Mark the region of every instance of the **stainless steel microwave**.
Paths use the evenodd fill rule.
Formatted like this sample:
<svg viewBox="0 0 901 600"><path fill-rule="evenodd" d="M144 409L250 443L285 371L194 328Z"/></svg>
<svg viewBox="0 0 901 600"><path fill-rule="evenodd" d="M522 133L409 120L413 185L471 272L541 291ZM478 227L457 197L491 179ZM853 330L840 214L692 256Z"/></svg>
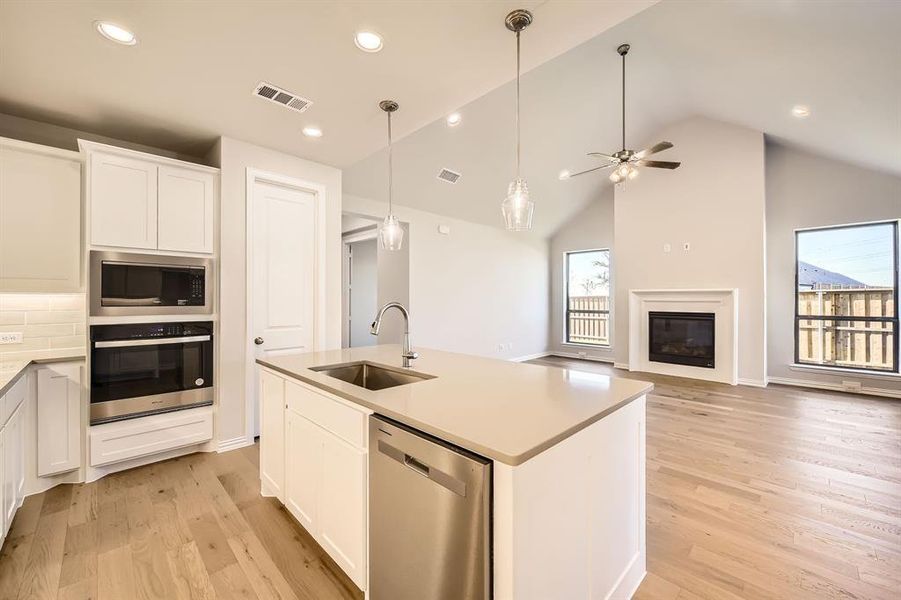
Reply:
<svg viewBox="0 0 901 600"><path fill-rule="evenodd" d="M90 316L178 315L183 314L212 314L212 260L200 258L101 251L91 251L89 268L90 288Z"/></svg>

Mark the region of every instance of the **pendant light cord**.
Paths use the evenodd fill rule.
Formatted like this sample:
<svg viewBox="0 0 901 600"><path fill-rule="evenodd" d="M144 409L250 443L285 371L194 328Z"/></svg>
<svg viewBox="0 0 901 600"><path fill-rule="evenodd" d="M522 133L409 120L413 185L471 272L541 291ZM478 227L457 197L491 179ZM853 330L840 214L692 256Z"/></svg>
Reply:
<svg viewBox="0 0 901 600"><path fill-rule="evenodd" d="M393 172L392 151L392 141L391 118L391 112L387 112L388 120L387 126L388 138L388 201L389 207L388 214L392 215L392 176Z"/></svg>
<svg viewBox="0 0 901 600"><path fill-rule="evenodd" d="M622 57L622 149L625 150L625 122L625 106L626 102L625 98L626 94L625 89L626 82L625 73L626 65L625 67L626 58L626 54L623 54Z"/></svg>
<svg viewBox="0 0 901 600"><path fill-rule="evenodd" d="M516 31L516 68L517 72L516 79L516 119L515 123L516 129L516 178L520 179L520 91L520 31Z"/></svg>

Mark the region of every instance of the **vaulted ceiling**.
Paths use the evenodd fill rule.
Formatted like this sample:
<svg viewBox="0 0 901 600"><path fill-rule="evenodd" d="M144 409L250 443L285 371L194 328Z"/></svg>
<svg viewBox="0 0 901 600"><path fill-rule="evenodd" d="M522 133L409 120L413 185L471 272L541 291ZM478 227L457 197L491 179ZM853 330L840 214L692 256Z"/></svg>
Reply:
<svg viewBox="0 0 901 600"><path fill-rule="evenodd" d="M627 146L638 149L656 141L656 131L665 124L697 114L758 130L775 140L838 159L901 175L901 8L896 1L845 2L765 1L758 2L665 0L524 75L522 84L523 170L536 205L534 227L539 236L550 234L610 184L603 172L564 181L557 179L561 169L576 171L599 164L584 155L590 151L610 153L620 148L620 60L615 47L629 41L627 92ZM500 227L500 205L514 170L513 84L508 83L461 108L462 124L450 129L441 119L400 140L395 146L395 202ZM345 170L344 189L352 194L385 199L385 159L384 150ZM435 178L442 166L463 173L459 183L452 186ZM807 104L812 112L806 120L791 116L795 104ZM658 156L663 160L679 160L678 147ZM523 36L524 51L530 51L529 29ZM395 119L404 123L403 111Z"/></svg>

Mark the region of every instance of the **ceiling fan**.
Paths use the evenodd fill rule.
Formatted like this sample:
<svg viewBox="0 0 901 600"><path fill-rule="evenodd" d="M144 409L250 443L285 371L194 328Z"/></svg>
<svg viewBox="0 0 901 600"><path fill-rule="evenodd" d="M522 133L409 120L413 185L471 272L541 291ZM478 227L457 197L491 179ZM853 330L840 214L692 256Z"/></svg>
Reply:
<svg viewBox="0 0 901 600"><path fill-rule="evenodd" d="M606 164L569 175L567 178L576 176L607 168L614 167L613 171L608 178L615 183L620 183L628 179L633 179L638 176L638 166L655 168L676 169L682 163L668 161L648 160L647 157L673 147L672 143L663 141L643 150L637 152L626 148L625 143L625 58L630 49L630 44L622 44L616 50L622 58L622 149L612 154L605 154L597 152L589 152L587 155L605 160Z"/></svg>

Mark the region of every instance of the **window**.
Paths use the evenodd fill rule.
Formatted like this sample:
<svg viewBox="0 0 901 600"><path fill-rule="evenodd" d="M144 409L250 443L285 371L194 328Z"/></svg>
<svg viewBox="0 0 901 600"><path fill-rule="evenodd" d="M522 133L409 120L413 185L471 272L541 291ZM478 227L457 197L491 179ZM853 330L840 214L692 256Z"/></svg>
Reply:
<svg viewBox="0 0 901 600"><path fill-rule="evenodd" d="M566 285L566 300L565 343L601 346L609 346L610 287L609 282L609 249L566 252L565 257Z"/></svg>
<svg viewBox="0 0 901 600"><path fill-rule="evenodd" d="M796 231L796 266L795 363L885 372L898 372L898 221L858 225L853 225Z"/></svg>

